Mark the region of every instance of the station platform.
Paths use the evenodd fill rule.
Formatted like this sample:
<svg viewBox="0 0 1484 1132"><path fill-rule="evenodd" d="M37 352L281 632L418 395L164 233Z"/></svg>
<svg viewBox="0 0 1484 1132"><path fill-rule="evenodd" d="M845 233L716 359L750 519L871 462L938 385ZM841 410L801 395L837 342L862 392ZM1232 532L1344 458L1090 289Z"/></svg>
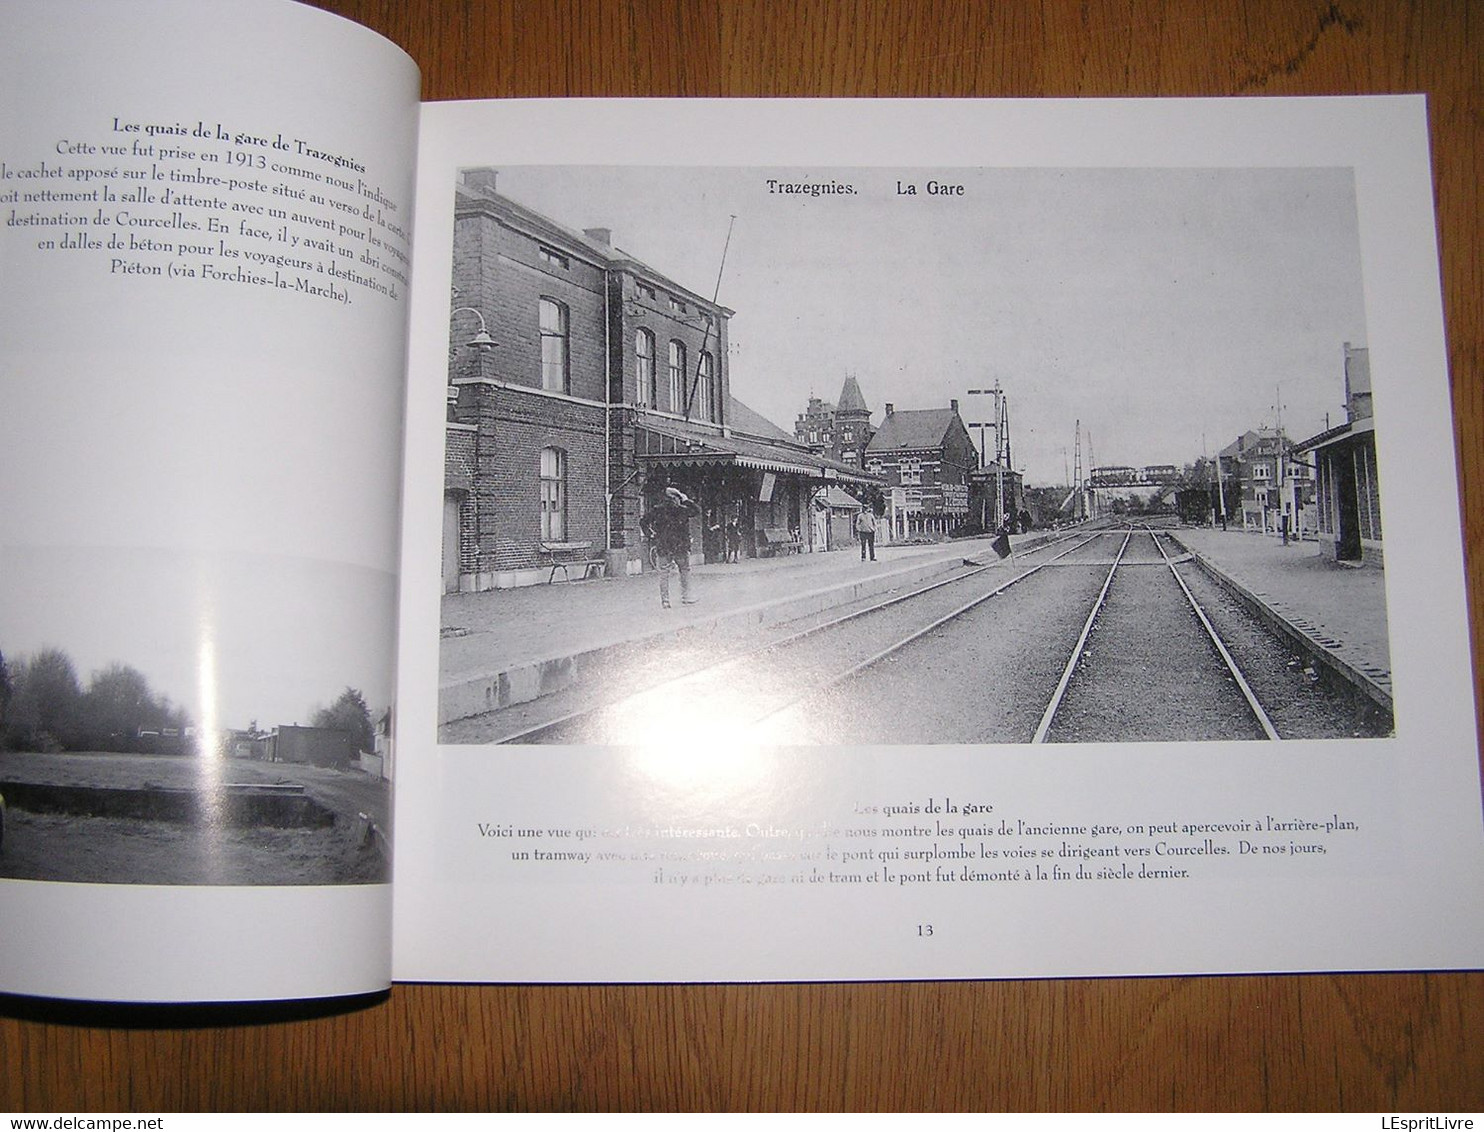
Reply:
<svg viewBox="0 0 1484 1132"><path fill-rule="evenodd" d="M1279 536L1248 531L1181 527L1171 533L1252 606L1264 611L1266 619L1291 637L1304 642L1379 705L1392 708L1392 687L1384 570L1378 567L1342 565L1324 557L1317 542L1295 540L1285 544Z"/></svg>
<svg viewBox="0 0 1484 1132"><path fill-rule="evenodd" d="M877 562L861 562L858 548L692 567L695 605L681 605L677 578L671 578L673 608L662 608L655 574L564 582L443 597L440 651L439 724L451 723L563 690L602 670L639 642L655 643L696 631L776 624L948 573L970 558L1008 572L1017 566L1013 557L998 561L987 538L877 547ZM1291 635L1298 634L1337 663L1379 701L1389 704L1390 682L1383 572L1376 568L1352 569L1325 560L1314 542L1283 544L1281 539L1248 532L1179 527L1173 533L1214 572ZM1066 533L1037 532L1011 537L1017 554Z"/></svg>
<svg viewBox="0 0 1484 1132"><path fill-rule="evenodd" d="M638 641L656 642L703 628L710 630L778 623L914 583L960 567L964 559L995 560L987 538L877 547L877 561L861 562L858 547L691 567L694 605L681 604L678 578L671 576L672 608L661 608L658 578L652 573L444 596L440 653L439 724L443 724L531 700L576 684ZM1038 539L1034 533L1013 540Z"/></svg>

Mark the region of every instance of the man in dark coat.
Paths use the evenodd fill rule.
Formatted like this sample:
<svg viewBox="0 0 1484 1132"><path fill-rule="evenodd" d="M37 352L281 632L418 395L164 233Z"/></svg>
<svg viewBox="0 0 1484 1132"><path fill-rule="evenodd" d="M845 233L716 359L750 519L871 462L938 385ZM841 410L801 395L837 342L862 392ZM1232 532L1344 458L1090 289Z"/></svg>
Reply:
<svg viewBox="0 0 1484 1132"><path fill-rule="evenodd" d="M683 604L695 604L691 589L689 556L691 543L690 520L700 514L700 508L675 487L666 487L664 498L641 519L640 528L653 547L659 576L662 607L671 607L669 586L671 569L679 570L681 599Z"/></svg>
<svg viewBox="0 0 1484 1132"><path fill-rule="evenodd" d="M873 508L867 502L856 516L855 525L860 544L861 561L865 562L869 551L869 561L876 561L875 546L876 533L878 528L878 519Z"/></svg>

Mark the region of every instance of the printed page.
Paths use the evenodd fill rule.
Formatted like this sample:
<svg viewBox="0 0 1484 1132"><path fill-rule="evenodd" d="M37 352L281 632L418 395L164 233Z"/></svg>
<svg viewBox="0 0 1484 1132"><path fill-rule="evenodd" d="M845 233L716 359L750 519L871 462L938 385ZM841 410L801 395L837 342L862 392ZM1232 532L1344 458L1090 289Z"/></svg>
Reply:
<svg viewBox="0 0 1484 1132"><path fill-rule="evenodd" d="M1481 961L1482 811L1424 101L1406 98L1127 102L500 102L424 106L421 129L402 601L394 973L406 980L760 980L1009 977L1474 967Z"/></svg>
<svg viewBox="0 0 1484 1132"><path fill-rule="evenodd" d="M407 275L418 74L404 53L364 29L295 3L24 1L0 11L0 523L0 796L0 991L86 999L180 1001L292 998L368 992L388 984L391 744Z"/></svg>

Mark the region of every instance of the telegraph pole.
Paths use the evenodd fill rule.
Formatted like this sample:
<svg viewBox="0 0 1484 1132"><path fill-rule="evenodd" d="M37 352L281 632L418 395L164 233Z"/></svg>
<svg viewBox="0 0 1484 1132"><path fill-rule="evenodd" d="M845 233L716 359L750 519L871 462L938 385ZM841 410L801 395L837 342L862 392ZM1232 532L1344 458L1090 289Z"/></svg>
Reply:
<svg viewBox="0 0 1484 1132"><path fill-rule="evenodd" d="M713 326L713 315L709 310L705 315L705 327L700 350L697 354L695 374L688 386L684 391L683 414L685 420L689 421L701 374L701 368ZM725 263L736 215L731 214L718 269L718 273L713 293L712 306L717 303ZM713 365L711 379L715 384L718 397L721 389L721 366L719 362ZM720 406L712 406L712 412L716 413Z"/></svg>
<svg viewBox="0 0 1484 1132"><path fill-rule="evenodd" d="M1009 456L1008 441L1008 413L1006 399L997 380L995 390L997 406L996 425L996 506L997 515L996 530L1006 527L1006 507L1004 491L1004 475Z"/></svg>
<svg viewBox="0 0 1484 1132"><path fill-rule="evenodd" d="M1075 429L1073 481L1073 488L1075 501L1074 519L1079 520L1086 518L1086 506L1084 498L1082 448L1080 422L1080 417L1076 422Z"/></svg>
<svg viewBox="0 0 1484 1132"><path fill-rule="evenodd" d="M988 426L983 419L971 423L970 427L978 427L980 436L979 451L982 465L988 465L988 455L985 439L985 427L992 427L996 435L996 499L993 511L993 526L996 530L1003 522L1003 469L1001 465L1000 454L1006 424L1003 394L998 378L991 389L967 389L968 396L987 396L993 398L994 423ZM986 502L981 504L981 524L987 530L992 527Z"/></svg>

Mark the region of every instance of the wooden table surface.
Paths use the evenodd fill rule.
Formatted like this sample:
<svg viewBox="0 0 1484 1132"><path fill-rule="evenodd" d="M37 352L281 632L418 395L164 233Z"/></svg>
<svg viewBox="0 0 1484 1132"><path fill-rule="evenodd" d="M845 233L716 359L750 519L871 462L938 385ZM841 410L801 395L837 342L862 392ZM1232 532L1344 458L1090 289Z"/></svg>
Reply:
<svg viewBox="0 0 1484 1132"><path fill-rule="evenodd" d="M760 986L401 986L350 1011L307 1007L216 1014L128 1013L0 1000L0 1107L44 1112L243 1109L842 1110L1484 1110L1484 973ZM488 3L387 0L319 0L397 41L421 63L426 99L514 96L1207 96L1424 92L1428 93L1472 604L1484 597L1484 385L1481 381L1480 181L1484 179L1484 12L1469 0L1016 0L981 2L601 0L506 0Z"/></svg>

